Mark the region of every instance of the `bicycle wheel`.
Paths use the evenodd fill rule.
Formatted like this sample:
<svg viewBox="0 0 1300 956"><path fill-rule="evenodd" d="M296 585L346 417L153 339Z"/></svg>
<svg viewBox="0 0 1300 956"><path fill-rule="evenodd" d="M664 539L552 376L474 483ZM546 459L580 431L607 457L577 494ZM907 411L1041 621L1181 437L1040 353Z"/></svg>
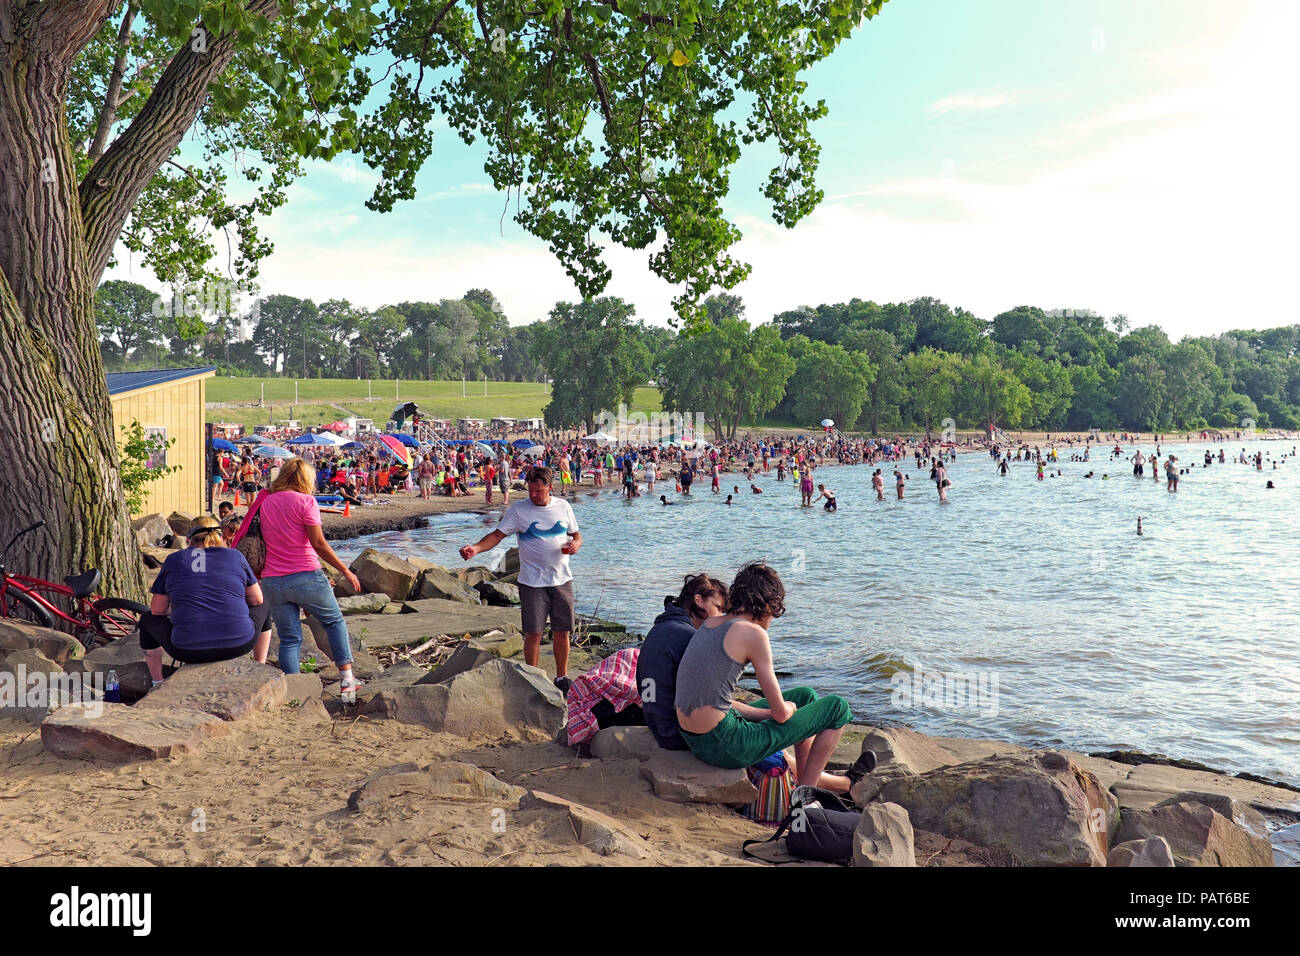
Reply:
<svg viewBox="0 0 1300 956"><path fill-rule="evenodd" d="M7 618L26 622L53 629L54 619L50 611L29 595L15 589L11 588L6 590L4 595L5 607L5 614Z"/></svg>
<svg viewBox="0 0 1300 956"><path fill-rule="evenodd" d="M93 612L90 618L90 623L96 636L111 641L121 639L135 632L142 614L148 613L148 607L140 603L124 599L110 598L103 598L90 605Z"/></svg>

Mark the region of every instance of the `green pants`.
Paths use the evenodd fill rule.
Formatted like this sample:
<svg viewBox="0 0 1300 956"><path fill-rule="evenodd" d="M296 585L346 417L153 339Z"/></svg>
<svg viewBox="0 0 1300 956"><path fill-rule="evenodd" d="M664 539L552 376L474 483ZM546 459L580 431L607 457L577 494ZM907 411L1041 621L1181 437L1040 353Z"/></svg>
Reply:
<svg viewBox="0 0 1300 956"><path fill-rule="evenodd" d="M751 721L740 716L733 708L710 733L696 735L682 730L682 737L696 757L711 765L726 768L743 768L754 764L777 752L815 735L822 730L840 728L853 720L850 708L843 698L832 695L819 698L811 687L797 687L783 691L784 699L795 704L797 709L792 717L783 724L771 719ZM759 708L767 707L766 701L761 699L750 705Z"/></svg>

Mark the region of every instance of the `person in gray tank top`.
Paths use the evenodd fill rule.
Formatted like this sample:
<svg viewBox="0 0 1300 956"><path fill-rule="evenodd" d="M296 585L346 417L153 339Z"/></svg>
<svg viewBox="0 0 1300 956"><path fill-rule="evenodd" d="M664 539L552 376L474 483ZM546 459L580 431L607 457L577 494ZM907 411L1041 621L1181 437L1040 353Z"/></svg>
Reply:
<svg viewBox="0 0 1300 956"><path fill-rule="evenodd" d="M740 569L728 593L728 614L703 621L688 645L678 669L675 705L682 736L695 756L711 765L727 768L744 768L788 747L795 748L791 767L800 786L815 786L843 794L876 766L875 754L866 749L845 775L825 773L825 767L852 716L846 701L837 696L818 697L813 688L799 687L782 692L774 672L767 626L784 612L784 587L775 570L758 561ZM766 698L747 705L734 699L737 681L745 665L751 663Z"/></svg>

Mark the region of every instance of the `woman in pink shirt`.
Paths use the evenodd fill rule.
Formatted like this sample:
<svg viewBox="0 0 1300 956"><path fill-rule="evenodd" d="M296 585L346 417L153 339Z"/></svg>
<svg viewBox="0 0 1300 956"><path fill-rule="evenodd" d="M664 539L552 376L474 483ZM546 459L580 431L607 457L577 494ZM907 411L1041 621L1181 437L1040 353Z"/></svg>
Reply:
<svg viewBox="0 0 1300 956"><path fill-rule="evenodd" d="M347 629L329 580L321 568L321 560L338 569L356 592L362 591L358 580L323 537L319 506L312 492L315 487L314 468L300 458L287 460L270 489L260 497L261 530L266 549L266 562L261 578L262 591L279 635L279 667L289 675L300 672L301 612L306 610L321 623L329 639L330 653L342 676L341 690L346 691L361 685L352 673L352 655Z"/></svg>

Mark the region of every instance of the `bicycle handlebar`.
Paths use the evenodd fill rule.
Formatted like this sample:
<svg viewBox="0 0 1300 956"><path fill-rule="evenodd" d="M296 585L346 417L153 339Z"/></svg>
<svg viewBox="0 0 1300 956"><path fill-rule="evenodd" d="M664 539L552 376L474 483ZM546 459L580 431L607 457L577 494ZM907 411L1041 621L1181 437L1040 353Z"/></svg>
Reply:
<svg viewBox="0 0 1300 956"><path fill-rule="evenodd" d="M46 525L46 520L41 520L16 533L0 553L0 562L4 557L15 542L22 537Z"/></svg>

